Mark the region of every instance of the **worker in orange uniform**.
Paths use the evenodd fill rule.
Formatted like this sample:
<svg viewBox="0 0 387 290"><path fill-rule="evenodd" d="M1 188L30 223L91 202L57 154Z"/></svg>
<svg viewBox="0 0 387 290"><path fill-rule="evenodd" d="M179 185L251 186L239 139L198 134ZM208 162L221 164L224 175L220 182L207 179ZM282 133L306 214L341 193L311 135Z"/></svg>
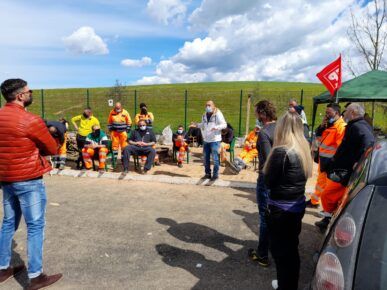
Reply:
<svg viewBox="0 0 387 290"><path fill-rule="evenodd" d="M139 121L145 121L147 128L148 129L153 130L153 128L154 116L152 112L149 112L145 103L140 103L140 113L137 113L135 117L135 124L138 124ZM160 164L159 160L159 156L156 152L155 160L154 158L154 164L157 166L161 165ZM141 156L142 161L145 162L146 157L145 156ZM156 149L156 145L154 145L153 148Z"/></svg>
<svg viewBox="0 0 387 290"><path fill-rule="evenodd" d="M105 133L100 128L97 124L92 127L92 132L86 137L85 146L82 150L82 154L86 170L92 169L92 161L95 154L98 154L99 168L100 171L104 170L108 151L107 147L108 143L108 139Z"/></svg>
<svg viewBox="0 0 387 290"><path fill-rule="evenodd" d="M124 108L123 110L121 103L117 102L114 108L110 113L108 119L108 129L109 129L112 142L112 149L114 157L117 159L119 147L122 151L128 144L127 142L128 136L127 134L130 130L132 122L130 115Z"/></svg>
<svg viewBox="0 0 387 290"><path fill-rule="evenodd" d="M185 154L188 150L188 138L187 134L184 130L184 127L181 125L179 125L177 131L174 133L172 137L174 149L177 153L177 164L179 168L182 168Z"/></svg>
<svg viewBox="0 0 387 290"><path fill-rule="evenodd" d="M319 207L321 195L327 183L327 168L337 149L341 143L344 136L346 123L341 116L340 105L333 103L329 103L326 108L326 114L321 125L317 128L316 133L317 145L316 152L318 149L318 156L315 161L318 162L318 175L314 193L312 194L310 199L307 203L307 207L315 208Z"/></svg>
<svg viewBox="0 0 387 290"><path fill-rule="evenodd" d="M234 162L230 164L230 167L233 172L233 173L237 174L243 169L247 168L247 165L254 160L254 158L258 156L258 152L256 148L256 146L258 139L258 135L261 127L262 127L261 123L257 121L254 129L246 136L243 149L242 151L237 158L235 158Z"/></svg>
<svg viewBox="0 0 387 290"><path fill-rule="evenodd" d="M328 165L327 182L321 196L321 201L324 211L332 214L336 211L340 204L342 199L345 195L349 181L355 166L367 149L373 146L375 142L375 137L373 133L373 128L368 124L364 118L365 112L363 106L357 103L353 103L348 106L343 114L344 119L347 124L345 130L344 136L340 145L335 154ZM331 218L329 216L325 216L322 220L314 224L322 230L324 230L328 227Z"/></svg>

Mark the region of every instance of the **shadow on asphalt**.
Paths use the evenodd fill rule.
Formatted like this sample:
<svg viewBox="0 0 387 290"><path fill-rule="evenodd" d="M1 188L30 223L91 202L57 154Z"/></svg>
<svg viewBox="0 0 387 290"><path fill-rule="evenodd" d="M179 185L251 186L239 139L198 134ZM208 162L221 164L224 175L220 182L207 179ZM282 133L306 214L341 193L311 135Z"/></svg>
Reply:
<svg viewBox="0 0 387 290"><path fill-rule="evenodd" d="M156 175L164 175L174 177L191 177L188 175L175 173L166 171L159 170L154 172L151 174ZM176 167L176 170L181 170L180 168ZM183 170L185 169L183 168L182 168Z"/></svg>
<svg viewBox="0 0 387 290"><path fill-rule="evenodd" d="M17 248L17 244L13 239L12 244L12 254L11 263L10 261L11 266L18 266L24 264L26 264L25 263L19 254L14 250ZM27 273L27 271L25 270L23 271L14 277L14 278L17 282L23 289L28 285L29 281Z"/></svg>
<svg viewBox="0 0 387 290"><path fill-rule="evenodd" d="M195 251L180 248L167 244L159 244L155 246L157 252L162 258L163 262L172 267L176 267L185 269L200 280L191 289L258 289L259 281L258 266L246 258L248 249L254 246L255 242L241 240L221 233L207 226L194 223L180 223L168 218L158 218L157 221L161 224L169 226L167 232L177 239L189 243L201 244L225 253L227 257L220 261L209 260L202 254ZM273 269L264 269L265 275L273 275ZM238 249L234 250L226 245L231 244L236 245Z"/></svg>

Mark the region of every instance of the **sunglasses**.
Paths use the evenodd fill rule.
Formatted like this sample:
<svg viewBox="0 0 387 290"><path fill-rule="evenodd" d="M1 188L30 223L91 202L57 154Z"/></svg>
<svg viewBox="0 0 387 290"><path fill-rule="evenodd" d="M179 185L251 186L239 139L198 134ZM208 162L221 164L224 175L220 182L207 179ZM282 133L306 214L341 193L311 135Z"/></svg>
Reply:
<svg viewBox="0 0 387 290"><path fill-rule="evenodd" d="M27 91L26 91L18 93L19 94L26 94L27 93L32 94L33 92L33 90L29 90Z"/></svg>

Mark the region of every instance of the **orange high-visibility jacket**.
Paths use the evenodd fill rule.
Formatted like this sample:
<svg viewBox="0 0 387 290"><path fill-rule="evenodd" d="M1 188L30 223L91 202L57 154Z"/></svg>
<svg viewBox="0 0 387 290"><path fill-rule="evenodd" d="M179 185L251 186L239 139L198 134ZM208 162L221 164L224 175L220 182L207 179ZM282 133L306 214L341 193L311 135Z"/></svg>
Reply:
<svg viewBox="0 0 387 290"><path fill-rule="evenodd" d="M154 119L154 115L150 112L149 111L146 115L140 114L142 113L137 113L135 117L135 125L138 125L138 123L140 120L144 120L147 124L147 125L151 125L153 123Z"/></svg>
<svg viewBox="0 0 387 290"><path fill-rule="evenodd" d="M342 118L339 118L331 127L327 127L322 133L322 136L318 139L320 139L317 145L319 146L319 154L320 158L326 158L331 159L335 154L337 149L341 143L344 136L346 124Z"/></svg>
<svg viewBox="0 0 387 290"><path fill-rule="evenodd" d="M131 126L132 122L130 115L125 109L122 109L122 111L118 113L113 109L110 113L108 119L108 126L109 130L114 131L123 132L125 131Z"/></svg>
<svg viewBox="0 0 387 290"><path fill-rule="evenodd" d="M245 148L250 146L251 144L253 149L257 149L255 148L258 138L258 133L255 132L255 130L252 130L247 136L245 140Z"/></svg>

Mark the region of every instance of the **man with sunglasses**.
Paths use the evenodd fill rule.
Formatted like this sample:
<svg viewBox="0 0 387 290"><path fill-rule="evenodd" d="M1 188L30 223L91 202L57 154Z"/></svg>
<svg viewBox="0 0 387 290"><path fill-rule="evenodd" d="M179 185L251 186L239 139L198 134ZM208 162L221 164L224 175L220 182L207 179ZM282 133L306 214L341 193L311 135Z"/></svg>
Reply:
<svg viewBox="0 0 387 290"><path fill-rule="evenodd" d="M56 282L61 278L62 274L48 276L42 272L42 263L45 220L45 212L47 200L43 175L52 169L44 156L55 155L58 148L55 140L50 134L43 120L39 117L26 111L26 107L32 104L32 91L28 87L27 82L21 79L8 79L1 84L1 92L7 102L4 107L0 109L0 180L3 191L3 199L4 217L0 235L0 283L4 282L25 269L24 265L10 267L12 240L20 222L21 217L23 214L27 227L27 237L28 275L30 282L27 289L40 289Z"/></svg>

